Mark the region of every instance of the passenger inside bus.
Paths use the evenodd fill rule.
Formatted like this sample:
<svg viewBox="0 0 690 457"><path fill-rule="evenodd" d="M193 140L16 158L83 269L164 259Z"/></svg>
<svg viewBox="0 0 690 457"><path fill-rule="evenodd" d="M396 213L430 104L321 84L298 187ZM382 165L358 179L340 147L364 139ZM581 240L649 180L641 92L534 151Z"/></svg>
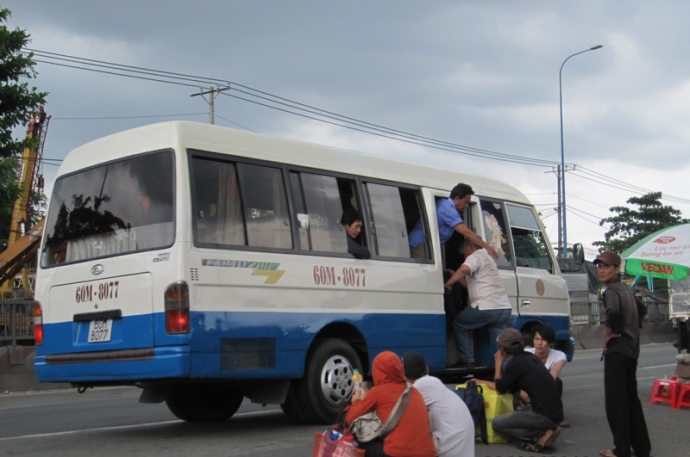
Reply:
<svg viewBox="0 0 690 457"><path fill-rule="evenodd" d="M352 254L355 258L362 259L368 259L372 257L369 250L361 244L361 239L360 235L362 228L362 217L356 209L352 208L345 208L341 218L341 223L346 231L348 253Z"/></svg>
<svg viewBox="0 0 690 457"><path fill-rule="evenodd" d="M463 183L459 183L451 191L449 198L437 199L436 204L436 209L437 219L440 241L443 246L451 237L456 232L473 241L476 245L484 248L494 259L498 259L498 254L494 248L490 246L485 242L465 224L462 216L463 212L468 205L474 192L471 186ZM422 258L426 257L425 252L424 233L421 219L411 231L409 235L409 241L412 258Z"/></svg>
<svg viewBox="0 0 690 457"><path fill-rule="evenodd" d="M138 205L132 205L129 212L130 222L136 234L137 249L148 249L170 245L174 239L172 170L168 173L161 173L167 178L157 177L155 183L140 170L136 169L140 176L137 188Z"/></svg>

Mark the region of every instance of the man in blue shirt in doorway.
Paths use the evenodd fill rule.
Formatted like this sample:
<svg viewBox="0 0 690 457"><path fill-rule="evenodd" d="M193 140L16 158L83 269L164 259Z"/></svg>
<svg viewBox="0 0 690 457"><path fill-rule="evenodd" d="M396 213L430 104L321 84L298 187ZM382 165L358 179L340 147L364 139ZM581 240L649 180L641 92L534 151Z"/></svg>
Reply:
<svg viewBox="0 0 690 457"><path fill-rule="evenodd" d="M471 186L463 183L458 183L452 190L449 198L441 199L437 200L436 205L437 218L440 241L443 246L451 237L454 232L458 232L466 239L468 239L476 245L484 248L494 259L498 259L498 254L495 249L490 246L486 243L463 222L462 214L469 203L474 192ZM425 249L425 237L421 219L411 231L409 235L409 242L413 258L428 258Z"/></svg>

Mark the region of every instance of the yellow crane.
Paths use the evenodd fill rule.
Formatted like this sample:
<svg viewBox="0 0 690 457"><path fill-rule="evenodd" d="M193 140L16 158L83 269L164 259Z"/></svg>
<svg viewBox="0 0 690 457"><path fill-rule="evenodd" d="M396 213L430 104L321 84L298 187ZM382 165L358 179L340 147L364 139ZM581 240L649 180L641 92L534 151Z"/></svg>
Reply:
<svg viewBox="0 0 690 457"><path fill-rule="evenodd" d="M5 299L15 298L14 278L21 270L22 274L22 286L25 298L33 297L33 291L26 266L35 256L39 246L43 230L44 219L42 219L27 231L26 227L29 222L29 207L34 189L34 184L38 190L43 188L43 177L39 173L39 164L41 160L50 117L46 115L44 108L41 106L38 111L32 115L27 127L27 139L34 139L23 151L21 159L18 180L21 192L14 205L6 250L0 254L0 298Z"/></svg>

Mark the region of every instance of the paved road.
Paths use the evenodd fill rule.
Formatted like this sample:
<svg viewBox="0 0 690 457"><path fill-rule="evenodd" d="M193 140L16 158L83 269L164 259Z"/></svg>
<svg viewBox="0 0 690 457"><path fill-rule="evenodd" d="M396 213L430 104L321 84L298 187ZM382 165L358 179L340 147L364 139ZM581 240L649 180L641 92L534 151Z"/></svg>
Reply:
<svg viewBox="0 0 690 457"><path fill-rule="evenodd" d="M0 455L5 456L68 456L72 457L145 456L267 456L305 457L311 455L313 433L322 427L292 425L280 409L245 403L235 417L223 424L188 424L175 419L163 404L155 405L138 403L138 388L109 388L93 390L81 395L72 390L0 395ZM603 368L598 350L577 351L575 360L563 369L565 414L572 427L563 431L556 449L549 455L567 457L598 456L598 450L612 445L604 413L603 400ZM675 349L669 344L651 344L643 347L638 374L640 393L652 438L653 454L658 457L677 457L690 456L687 433L690 422L690 409L675 410L665 405L647 405L653 381L665 375L671 376L675 369ZM478 443L476 457L513 457L530 455L509 444L486 446Z"/></svg>

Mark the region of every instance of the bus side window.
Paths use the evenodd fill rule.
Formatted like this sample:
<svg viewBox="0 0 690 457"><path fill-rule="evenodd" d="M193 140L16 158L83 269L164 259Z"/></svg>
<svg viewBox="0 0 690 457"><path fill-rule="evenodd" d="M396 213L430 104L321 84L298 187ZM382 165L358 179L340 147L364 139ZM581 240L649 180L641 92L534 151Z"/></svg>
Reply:
<svg viewBox="0 0 690 457"><path fill-rule="evenodd" d="M244 206L248 245L258 247L292 249L293 245L290 221L286 195L286 189L281 168L239 163L238 168L241 193Z"/></svg>
<svg viewBox="0 0 690 457"><path fill-rule="evenodd" d="M312 251L347 253L347 241L345 231L340 225L343 207L338 181L336 177L303 172L299 173L291 172L292 193L299 227L301 249Z"/></svg>
<svg viewBox="0 0 690 457"><path fill-rule="evenodd" d="M372 183L366 183L365 186L369 204L372 224L372 230L374 241L374 251L376 255L384 257L405 258L411 258L408 236L408 232L421 217L419 202L419 191L411 189Z"/></svg>
<svg viewBox="0 0 690 457"><path fill-rule="evenodd" d="M366 228L367 215L362 210L361 200L359 197L359 189L355 180L343 178L338 178L337 180L343 212L344 216L346 210L354 209L362 219L362 225L360 233L358 237L354 238L354 241L368 250L369 246L368 235L367 235L369 231ZM346 228L341 225L342 230L346 232Z"/></svg>
<svg viewBox="0 0 690 457"><path fill-rule="evenodd" d="M551 257L549 254L549 248L543 235L536 217L531 208L519 206L511 204L506 204L506 206L511 227L511 231L515 252L517 266L541 269L546 270L550 273L554 271Z"/></svg>
<svg viewBox="0 0 690 457"><path fill-rule="evenodd" d="M309 238L310 219L306 209L306 204L304 200L304 194L300 178L300 174L296 172L290 172L290 183L293 206L293 210L296 215L296 221L299 238L299 248L305 250L310 250L311 246Z"/></svg>
<svg viewBox="0 0 690 457"><path fill-rule="evenodd" d="M193 219L195 230L195 242L204 244L246 246L246 233L237 175L237 169L234 163L203 159L195 156L193 162L193 196L196 213Z"/></svg>
<svg viewBox="0 0 690 457"><path fill-rule="evenodd" d="M421 223L425 237L424 242L417 251L411 250L411 255L413 258L428 259L432 258L431 254L430 241L429 236L424 223L424 216L422 210L422 197L418 189L399 188L400 192L408 237L418 222ZM418 253L420 257L415 257L412 252Z"/></svg>

